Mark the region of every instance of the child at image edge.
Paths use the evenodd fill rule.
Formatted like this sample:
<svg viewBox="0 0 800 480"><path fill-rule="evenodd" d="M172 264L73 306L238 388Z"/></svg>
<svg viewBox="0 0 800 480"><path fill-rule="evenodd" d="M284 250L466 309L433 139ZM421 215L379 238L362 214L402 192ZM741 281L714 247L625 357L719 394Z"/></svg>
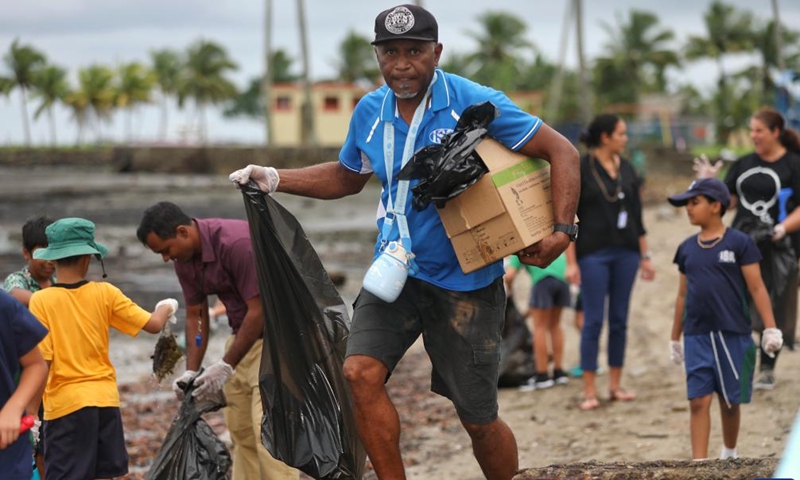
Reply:
<svg viewBox="0 0 800 480"><path fill-rule="evenodd" d="M726 228L721 219L730 203L730 193L723 182L714 178L695 180L686 192L668 197L673 206L686 206L690 223L700 227L700 233L687 239L678 247L674 260L681 274L670 344L670 355L673 363L678 364L684 361L687 378L687 392L691 413L690 428L693 460L707 459L710 430L710 406L714 392L719 395L724 443L720 459L737 458L736 446L740 421L740 404L750 402L756 348L751 335L752 326L748 306L751 298L766 327L762 339L762 349L770 355L782 347L782 332L776 328L769 297L761 277L759 266L761 255L752 238L737 230ZM685 343L680 343L681 332Z"/></svg>
<svg viewBox="0 0 800 480"><path fill-rule="evenodd" d="M47 333L46 329L42 326L23 304L4 291L0 290L0 477L4 480L30 480L33 472L31 444L27 434L20 435L19 431L22 417L25 413L35 414L38 409L38 404L47 376L47 366L37 346ZM14 378L20 370L19 383Z"/></svg>
<svg viewBox="0 0 800 480"><path fill-rule="evenodd" d="M82 218L64 218L46 227L48 247L35 250L33 258L55 261L58 283L32 294L29 309L49 331L39 347L50 368L43 399L44 403L43 441L47 480L112 478L124 476L128 471L128 457L124 441L122 422L119 407L120 403L115 370L109 358L109 327L135 337L141 330L158 334L168 320L173 320L179 304L173 299L160 300L151 314L126 297L117 287L105 282L88 281L86 277L92 255L102 260L108 249L94 240L95 224Z"/></svg>

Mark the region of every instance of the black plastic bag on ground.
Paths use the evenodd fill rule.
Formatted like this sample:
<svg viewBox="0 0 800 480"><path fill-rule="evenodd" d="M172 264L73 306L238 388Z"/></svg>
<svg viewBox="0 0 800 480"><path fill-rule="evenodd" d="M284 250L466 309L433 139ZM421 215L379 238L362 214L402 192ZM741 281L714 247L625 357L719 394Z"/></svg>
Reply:
<svg viewBox="0 0 800 480"><path fill-rule="evenodd" d="M316 479L361 479L365 467L366 453L357 435L350 393L342 371L350 320L347 309L300 225L295 218L274 199L249 186L242 189L250 228L264 313L264 342L259 375L259 384L264 412L261 428L263 444L274 457Z"/></svg>
<svg viewBox="0 0 800 480"><path fill-rule="evenodd" d="M474 149L487 134L487 126L498 116L498 111L492 103L488 101L467 107L462 114L454 131L445 137L442 144L433 144L418 150L397 176L401 180L421 180L411 189L413 193L412 204L413 208L418 211L424 210L431 202L440 208L445 205L446 201L460 194L480 179L489 170Z"/></svg>
<svg viewBox="0 0 800 480"><path fill-rule="evenodd" d="M533 358L533 345L531 333L527 325L525 317L520 313L511 296L506 300L505 320L500 349L501 356L499 370L498 387L502 388L515 387L525 384L529 379L535 375L535 370Z"/></svg>
<svg viewBox="0 0 800 480"><path fill-rule="evenodd" d="M222 392L215 398L207 401L199 402L191 395L195 387L191 383L185 389L186 393L178 413L167 434L161 448L148 473L144 480L228 480L231 463L231 457L225 445L216 435L208 424L200 416L205 413L215 411L226 405Z"/></svg>

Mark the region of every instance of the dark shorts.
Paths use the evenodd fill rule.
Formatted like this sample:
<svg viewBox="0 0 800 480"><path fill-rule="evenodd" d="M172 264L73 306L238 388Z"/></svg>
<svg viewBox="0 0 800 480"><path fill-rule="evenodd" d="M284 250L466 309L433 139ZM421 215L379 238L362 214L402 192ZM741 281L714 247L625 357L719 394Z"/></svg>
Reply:
<svg viewBox="0 0 800 480"><path fill-rule="evenodd" d="M430 357L433 368L431 375L431 390L451 400L460 418L466 423L485 424L496 420L498 411L497 388L501 344L505 310L505 293L501 277L485 288L469 292L449 291L425 282L409 277L399 298L394 303L387 303L362 289L354 305L354 315L347 346L347 355L365 355L382 361L391 373L410 346L422 335L426 351Z"/></svg>
<svg viewBox="0 0 800 480"><path fill-rule="evenodd" d="M687 396L689 400L706 396L715 393L721 395L732 405L750 403L756 352L757 348L750 335L734 333L716 333L710 334L687 335L684 340L685 363L687 378Z"/></svg>
<svg viewBox="0 0 800 480"><path fill-rule="evenodd" d="M542 309L549 309L559 307L566 307L570 306L570 295L569 286L566 282L552 276L548 276L538 281L532 288L529 304L529 308Z"/></svg>
<svg viewBox="0 0 800 480"><path fill-rule="evenodd" d="M77 411L54 420L48 420L43 423L45 468L47 480L78 480L121 477L128 473L128 458L123 435L123 427L119 407L86 407Z"/></svg>

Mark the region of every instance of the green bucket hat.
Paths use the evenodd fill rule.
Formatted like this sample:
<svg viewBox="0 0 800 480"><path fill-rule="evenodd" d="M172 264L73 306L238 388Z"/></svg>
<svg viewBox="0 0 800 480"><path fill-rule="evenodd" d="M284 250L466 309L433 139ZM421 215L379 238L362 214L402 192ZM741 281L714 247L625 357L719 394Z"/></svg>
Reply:
<svg viewBox="0 0 800 480"><path fill-rule="evenodd" d="M106 256L108 250L104 245L94 242L95 223L82 218L65 218L56 221L48 226L45 231L48 241L48 247L36 249L32 255L35 259L55 261L61 259L81 255L98 255L100 259Z"/></svg>

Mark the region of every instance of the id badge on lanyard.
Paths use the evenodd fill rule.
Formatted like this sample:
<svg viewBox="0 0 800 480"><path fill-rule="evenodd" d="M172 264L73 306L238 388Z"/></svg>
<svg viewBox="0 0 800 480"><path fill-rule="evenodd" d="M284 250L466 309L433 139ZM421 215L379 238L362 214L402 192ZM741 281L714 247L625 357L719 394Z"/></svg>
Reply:
<svg viewBox="0 0 800 480"><path fill-rule="evenodd" d="M617 220L617 228L620 229L625 229L627 225L628 217L627 211L622 207L619 212Z"/></svg>
<svg viewBox="0 0 800 480"><path fill-rule="evenodd" d="M627 228L628 218L628 214L624 204L624 200L625 196L621 189L618 195L618 199L620 207L617 220L617 228L621 230Z"/></svg>

